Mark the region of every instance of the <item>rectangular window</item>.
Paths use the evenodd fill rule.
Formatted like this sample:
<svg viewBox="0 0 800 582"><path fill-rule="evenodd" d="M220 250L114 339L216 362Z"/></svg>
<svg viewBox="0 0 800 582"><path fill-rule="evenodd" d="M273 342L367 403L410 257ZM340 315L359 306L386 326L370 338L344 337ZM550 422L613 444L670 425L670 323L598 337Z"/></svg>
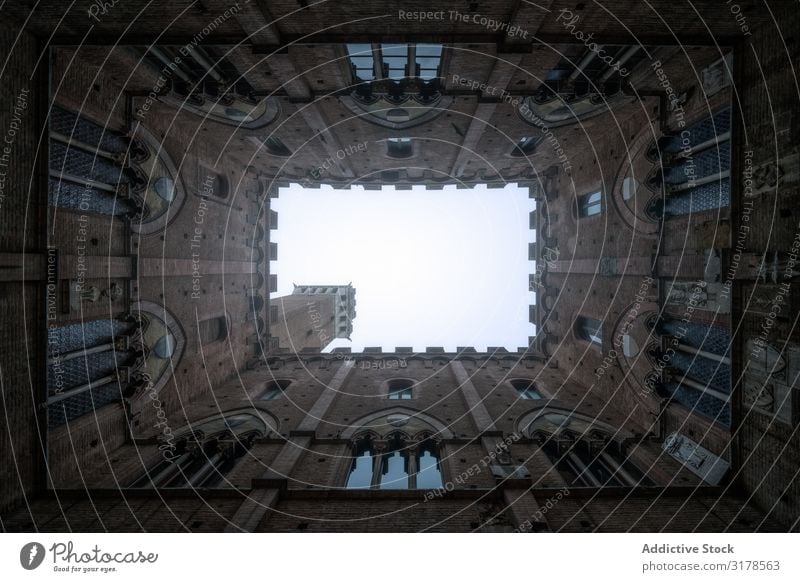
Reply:
<svg viewBox="0 0 800 582"><path fill-rule="evenodd" d="M270 400L274 400L278 398L281 394L281 390L275 387L271 387L261 394L259 400L269 401Z"/></svg>
<svg viewBox="0 0 800 582"><path fill-rule="evenodd" d="M415 77L425 81L430 81L439 77L441 60L443 49L442 44L429 44L383 43L379 45L358 43L346 45L350 64L356 81L371 81L376 80L375 71L376 60L380 64L378 74L380 78L398 81L410 77Z"/></svg>
<svg viewBox="0 0 800 582"><path fill-rule="evenodd" d="M407 138L387 138L387 155L394 158L403 158L411 156L413 152L411 141L411 138Z"/></svg>
<svg viewBox="0 0 800 582"><path fill-rule="evenodd" d="M388 399L399 400L408 400L412 399L412 389L411 385L404 383L399 383L394 385L390 385L389 388Z"/></svg>
<svg viewBox="0 0 800 582"><path fill-rule="evenodd" d="M588 194L582 195L579 199L578 203L579 217L587 217L601 214L601 191L597 191Z"/></svg>
<svg viewBox="0 0 800 582"><path fill-rule="evenodd" d="M286 380L269 381L266 388L258 398L260 400L268 401L278 399L288 387L291 382Z"/></svg>
<svg viewBox="0 0 800 582"><path fill-rule="evenodd" d="M536 389L533 382L524 380L511 381L518 394L520 399L527 400L537 400L542 398L541 394Z"/></svg>

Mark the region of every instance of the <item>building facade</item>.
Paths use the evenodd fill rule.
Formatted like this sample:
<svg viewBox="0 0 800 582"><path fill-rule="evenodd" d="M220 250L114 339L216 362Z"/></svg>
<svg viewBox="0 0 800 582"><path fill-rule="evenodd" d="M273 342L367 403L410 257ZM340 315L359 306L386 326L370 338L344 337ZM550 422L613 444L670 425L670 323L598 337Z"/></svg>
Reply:
<svg viewBox="0 0 800 582"><path fill-rule="evenodd" d="M9 428L0 435L4 463L0 513L6 531L796 531L800 510L797 480L800 349L797 334L798 175L797 13L788 2L742 3L738 14L714 1L695 2L695 18L673 4L617 0L599 5L554 0L543 7L518 2L450 3L440 11L417 1L400 11L393 5L275 3L159 5L142 13L136 3L69 11L56 1L6 7L0 36L9 53L0 129L7 128L0 228L3 411ZM517 182L533 197L529 318L537 333L517 351L437 348L320 352L332 337L350 337L356 307L353 286L303 286L276 300L278 247L270 235L280 224L269 203L289 184L368 189L486 185L498 187ZM308 313L308 300L319 306L320 331Z"/></svg>

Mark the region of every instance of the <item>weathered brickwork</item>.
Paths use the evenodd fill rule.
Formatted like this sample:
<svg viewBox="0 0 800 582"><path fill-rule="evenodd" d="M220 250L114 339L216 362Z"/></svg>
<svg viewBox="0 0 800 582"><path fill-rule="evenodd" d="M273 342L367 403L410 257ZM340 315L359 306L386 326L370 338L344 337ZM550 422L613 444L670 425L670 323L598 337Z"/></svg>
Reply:
<svg viewBox="0 0 800 582"><path fill-rule="evenodd" d="M93 19L89 1L69 11L57 2L5 7L0 42L9 49L0 108L0 133L9 128L21 92L29 91L0 196L0 353L5 430L0 433L0 452L5 462L0 508L7 531L583 531L785 531L797 527L800 503L797 475L800 413L797 284L788 263L800 247L798 117L795 71L800 55L797 8L782 2L740 2L749 29L713 1L695 2L695 15L675 4L614 0L600 4L553 0L545 10L522 2L446 3L442 7L517 25L537 40L523 42L468 21L408 22L393 3L327 3L301 10L289 0L245 6L216 0L200 3L160 3L140 15L136 2L117 3ZM366 188L519 183L536 201L530 252L535 336L517 352L441 349L319 353L324 343L304 306L286 310L285 331L269 307L278 282L269 264L280 256L270 233L280 227L269 201L290 183ZM114 216L48 204L47 101L111 132L131 148L123 162L128 176L143 164L137 144L148 142L150 157L169 170L173 187L149 190L151 208L159 191L171 205L163 216ZM88 413L47 428L48 381L48 327L108 321L142 326L121 345L84 347L128 354L111 381L121 393ZM385 100L392 120L357 99L346 43L443 43L438 92L423 122L405 123L408 104ZM567 14L605 46L643 46L624 91L564 124L554 114L545 133L519 108L554 79L573 82L583 49L563 21ZM729 170L727 198L688 213L665 185L685 128L696 126L730 108L730 128L697 139L695 158L714 140L720 176ZM402 441L410 467L434 450L443 491L380 489L381 461L374 461L371 490L346 487L366 443L381 455ZM265 108L263 124L219 120L242 113L222 98L213 111L180 90L182 76L204 58L216 62L201 83L226 75ZM226 472L214 485L143 488L143 478L165 479L170 463L200 463L202 456ZM688 440L731 467L722 477L705 475L675 437ZM576 473L596 459L617 470L618 485L604 487ZM705 357L700 383L679 366ZM179 50L195 40L205 56L196 61ZM58 271L47 272L47 244L58 251ZM177 74L165 63L176 50L186 58ZM327 326L335 308L320 300L321 321ZM391 150L391 138L411 139L408 151ZM527 152L521 140L538 136L544 139ZM73 287L83 272L85 297ZM404 10L430 8L414 0ZM226 419L223 433L207 428ZM731 79L719 61L728 55ZM161 56L141 48L154 42ZM774 318L777 295L785 299Z"/></svg>

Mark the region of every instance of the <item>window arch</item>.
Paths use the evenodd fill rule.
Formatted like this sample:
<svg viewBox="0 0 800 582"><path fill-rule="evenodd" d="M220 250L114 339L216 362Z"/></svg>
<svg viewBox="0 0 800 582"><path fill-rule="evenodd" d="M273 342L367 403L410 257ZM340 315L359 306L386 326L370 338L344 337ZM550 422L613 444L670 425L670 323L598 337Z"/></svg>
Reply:
<svg viewBox="0 0 800 582"><path fill-rule="evenodd" d="M133 412L137 412L145 403L151 402L170 377L170 370L181 358L186 339L179 324L164 307L147 301L139 301L138 311L123 319L97 319L53 328L49 334L47 370L48 395L47 399L48 425L52 428L96 411L104 405L128 401Z"/></svg>
<svg viewBox="0 0 800 582"><path fill-rule="evenodd" d="M140 336L142 344L148 348L144 352L144 360L138 371L131 375L139 384L135 395L131 397L134 411L151 402L152 395L158 393L170 378L172 369L176 367L181 358L186 342L184 330L172 315L164 306L148 301L139 301L137 305L139 309L134 315L134 319L141 322Z"/></svg>
<svg viewBox="0 0 800 582"><path fill-rule="evenodd" d="M569 486L586 487L607 487L616 486L629 487L653 485L652 481L646 477L631 460L621 443L612 439L609 433L592 420L574 414L557 411L544 411L528 425L529 436L540 443L541 447L553 466Z"/></svg>
<svg viewBox="0 0 800 582"><path fill-rule="evenodd" d="M401 428L408 434L428 433L444 439L454 438L454 434L447 425L438 419L426 413L401 406L393 406L393 407L368 414L352 423L341 432L341 439L353 440L358 436L370 431L376 435L384 435L393 430Z"/></svg>
<svg viewBox="0 0 800 582"><path fill-rule="evenodd" d="M346 488L351 489L366 489L371 488L373 479L375 453L372 444L372 439L368 437L364 437L357 440L353 447L353 458L346 482Z"/></svg>
<svg viewBox="0 0 800 582"><path fill-rule="evenodd" d="M614 107L625 102L625 92L626 78L646 59L647 51L642 47L630 46L603 47L609 52L603 59L598 52L577 45L566 50L560 61L546 73L544 81L534 94L523 99L518 108L519 115L528 123L538 127L555 128L579 122L610 111ZM608 62L609 57L614 60L614 66Z"/></svg>
<svg viewBox="0 0 800 582"><path fill-rule="evenodd" d="M350 95L341 96L341 101L353 114L366 121L392 129L408 128L430 121L438 116L453 103L453 96L443 96L440 91L440 67L443 54L443 44L421 44L391 43L371 44L355 43L346 45L347 55L352 77L353 89Z"/></svg>
<svg viewBox="0 0 800 582"><path fill-rule="evenodd" d="M268 381L265 388L258 397L259 400L267 401L279 399L294 381L287 379L279 379L277 380L272 380Z"/></svg>
<svg viewBox="0 0 800 582"><path fill-rule="evenodd" d="M263 418L251 413L241 412L234 412L192 425L177 435L173 442L165 443L159 447L162 451L162 459L133 481L130 487L145 488L188 488L217 486L226 481L226 477L251 447L255 439L265 436L270 428Z"/></svg>
<svg viewBox="0 0 800 582"><path fill-rule="evenodd" d="M197 93L185 98L178 92L170 92L158 98L183 112L188 112L201 117L205 120L218 122L226 125L244 129L257 129L265 127L275 120L279 113L278 100L270 97L251 97L228 93L221 97L214 98Z"/></svg>
<svg viewBox="0 0 800 582"><path fill-rule="evenodd" d="M141 123L137 123L129 136L97 124L83 115L55 106L50 113L48 202L50 206L68 209L75 212L128 217L134 230L142 234L149 234L164 227L177 213L185 198L185 193L181 178L163 143L147 130Z"/></svg>
<svg viewBox="0 0 800 582"><path fill-rule="evenodd" d="M417 471L415 477L416 481L415 485L417 489L435 489L443 486L443 475L440 466L440 457L438 447L434 441L427 439L421 443L417 450L416 467Z"/></svg>
<svg viewBox="0 0 800 582"><path fill-rule="evenodd" d="M141 177L142 188L135 187L131 189L131 196L143 210L133 217L131 226L137 232L143 235L149 235L162 232L166 225L176 217L186 198L187 189L178 168L166 148L163 140L138 123L134 130L134 143L137 147L137 163L134 167Z"/></svg>
<svg viewBox="0 0 800 582"><path fill-rule="evenodd" d="M444 480L440 462L439 445L431 434L423 433L413 440L403 431L395 431L383 438L371 433L363 434L356 438L352 446L353 454L346 481L346 489L435 489L443 486Z"/></svg>
<svg viewBox="0 0 800 582"><path fill-rule="evenodd" d="M386 441L385 448L380 460L379 483L379 489L412 489L410 476L414 473L410 462L413 455L406 445L406 437L401 433L395 433Z"/></svg>

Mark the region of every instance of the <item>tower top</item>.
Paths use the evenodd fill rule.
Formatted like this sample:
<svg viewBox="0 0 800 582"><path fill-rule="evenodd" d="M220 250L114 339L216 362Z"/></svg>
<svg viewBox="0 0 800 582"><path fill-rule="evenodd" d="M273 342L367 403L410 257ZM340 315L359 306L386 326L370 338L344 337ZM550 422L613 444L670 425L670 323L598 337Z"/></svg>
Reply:
<svg viewBox="0 0 800 582"><path fill-rule="evenodd" d="M334 314L335 320L334 325L335 337L340 338L350 339L353 329L353 321L356 316L356 302L355 295L356 291L351 282L345 285L335 284L300 285L294 284L293 295L334 295Z"/></svg>

